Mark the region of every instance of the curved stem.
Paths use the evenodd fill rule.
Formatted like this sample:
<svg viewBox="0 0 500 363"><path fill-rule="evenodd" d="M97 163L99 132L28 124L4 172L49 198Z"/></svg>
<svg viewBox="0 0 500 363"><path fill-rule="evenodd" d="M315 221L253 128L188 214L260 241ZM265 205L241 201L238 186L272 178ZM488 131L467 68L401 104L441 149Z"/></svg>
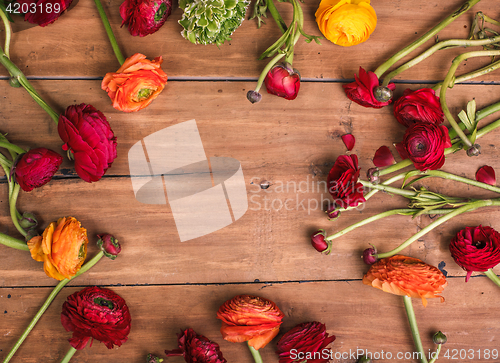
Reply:
<svg viewBox="0 0 500 363"><path fill-rule="evenodd" d="M337 238L342 236L351 231L357 228L365 225L375 221L389 216L398 214L407 215L413 215L417 213L424 214L445 214L450 213L455 209L443 209L427 210L423 211L419 209L395 209L393 210L386 211L365 219L350 226L340 231L325 238L325 240L330 241Z"/></svg>
<svg viewBox="0 0 500 363"><path fill-rule="evenodd" d="M481 0L468 0L459 8L424 35L420 38L401 50L395 54L390 58L379 66L374 72L379 79L389 68L399 60L423 44L461 15L470 9L470 8Z"/></svg>
<svg viewBox="0 0 500 363"><path fill-rule="evenodd" d="M97 255L86 263L82 267L75 275L71 280L65 279L59 282L48 297L45 302L30 323L26 329L17 341L15 345L11 350L2 363L8 363L10 360L39 320L63 287L70 281L76 278L87 271L97 263L104 255L104 254L101 250Z"/></svg>
<svg viewBox="0 0 500 363"><path fill-rule="evenodd" d="M277 54L266 66L259 77L255 90L255 92L259 92L260 88L261 88L265 78L267 74L271 69L279 60L285 56L285 54Z"/></svg>
<svg viewBox="0 0 500 363"><path fill-rule="evenodd" d="M0 233L0 244L2 244L8 247L26 251L29 251L29 248L25 242L21 240L11 237L2 233Z"/></svg>
<svg viewBox="0 0 500 363"><path fill-rule="evenodd" d="M493 192L500 193L500 188L495 186L494 186L474 180L458 176L444 171L438 170L427 170L426 172L422 172L421 175L429 175L455 181L460 182L478 187L488 190Z"/></svg>
<svg viewBox="0 0 500 363"><path fill-rule="evenodd" d="M20 189L20 185L16 183L14 186L12 194L9 200L10 213L12 221L16 228L23 236L27 236L27 232L20 226L18 218L18 214L16 206L19 193Z"/></svg>
<svg viewBox="0 0 500 363"><path fill-rule="evenodd" d="M484 273L487 277L491 279L496 285L500 287L500 278L495 274L491 268L484 272Z"/></svg>
<svg viewBox="0 0 500 363"><path fill-rule="evenodd" d="M267 8L275 21L277 24L282 33L285 33L287 30L287 26L283 19L276 8L273 0L266 0Z"/></svg>
<svg viewBox="0 0 500 363"><path fill-rule="evenodd" d="M415 346L419 354L419 359L421 363L428 363L423 347L420 336L416 320L416 318L412 304L411 297L403 296L404 304L407 315L411 330Z"/></svg>
<svg viewBox="0 0 500 363"><path fill-rule="evenodd" d="M457 77L452 78L448 87L451 88L455 85L469 80L489 73L499 68L500 66L500 60L479 69ZM433 86L432 89L436 91L443 85L443 81Z"/></svg>
<svg viewBox="0 0 500 363"><path fill-rule="evenodd" d="M102 5L100 0L94 0L95 3L100 16L111 44L113 50L117 59L121 66L125 61L125 59L123 55L120 50L115 37L108 19Z"/></svg>
<svg viewBox="0 0 500 363"><path fill-rule="evenodd" d="M435 362L439 357L440 352L442 347L442 344L438 344L436 351L431 354L432 359L428 362L431 363L435 363Z"/></svg>
<svg viewBox="0 0 500 363"><path fill-rule="evenodd" d="M364 187L368 187L370 188L379 190L409 198L415 197L418 193L413 191L403 189L389 186L390 185L380 184L373 184L368 181L363 180L359 179L358 182L361 183ZM442 200L441 198L435 197L431 195L429 195L425 198L436 200Z"/></svg>
<svg viewBox="0 0 500 363"><path fill-rule="evenodd" d="M26 151L16 145L9 143L11 142L0 141L0 147L2 147L8 149L9 151L13 151L18 154L22 154L27 152Z"/></svg>
<svg viewBox="0 0 500 363"><path fill-rule="evenodd" d="M456 209L452 212L445 215L434 221L422 229L404 242L396 248L388 252L384 253L378 253L376 256L378 259L390 257L398 253L415 241L426 234L433 229L438 226L444 223L454 217L463 213L477 209L482 207L494 205L500 205L500 201L496 200L482 200L478 201L474 201Z"/></svg>
<svg viewBox="0 0 500 363"><path fill-rule="evenodd" d="M62 363L68 363L76 352L77 350L71 346L70 347L70 348L65 356L61 362Z"/></svg>
<svg viewBox="0 0 500 363"><path fill-rule="evenodd" d="M254 358L255 363L263 363L260 353L260 352L248 344L248 342L247 341L247 345L251 353L253 358Z"/></svg>
<svg viewBox="0 0 500 363"><path fill-rule="evenodd" d="M12 32L10 23L7 17L0 7L0 18L2 19L4 26L6 34L5 35L5 40L4 51L6 56L10 59L10 50L11 34Z"/></svg>
<svg viewBox="0 0 500 363"><path fill-rule="evenodd" d="M424 60L437 51L445 48L464 47L469 47L486 45L496 43L500 41L500 35L495 37L478 40L474 40L452 39L444 41L440 41L418 56L416 57L392 71L383 78L382 86L387 86L394 77Z"/></svg>

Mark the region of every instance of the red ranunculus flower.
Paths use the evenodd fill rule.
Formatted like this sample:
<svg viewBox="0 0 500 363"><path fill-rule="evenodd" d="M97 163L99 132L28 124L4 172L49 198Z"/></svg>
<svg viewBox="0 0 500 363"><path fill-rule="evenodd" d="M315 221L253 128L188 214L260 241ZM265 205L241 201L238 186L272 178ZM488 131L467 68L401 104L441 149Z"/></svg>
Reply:
<svg viewBox="0 0 500 363"><path fill-rule="evenodd" d="M105 116L91 105L84 104L69 106L64 113L59 117L58 130L60 137L64 141L63 150L70 150L73 154L75 162L75 169L80 178L88 182L93 182L98 181L112 164L117 155L116 148L116 138Z"/></svg>
<svg viewBox="0 0 500 363"><path fill-rule="evenodd" d="M444 121L444 114L440 102L439 97L435 95L435 90L428 88L425 88L414 91L407 89L404 91L403 96L398 99L394 104L394 115L399 123L407 127L417 122L421 122L432 123L438 125Z"/></svg>
<svg viewBox="0 0 500 363"><path fill-rule="evenodd" d="M336 339L334 335L330 336L326 331L325 324L317 322L307 322L296 326L286 333L282 337L277 344L278 348L276 352L279 356L279 363L294 363L298 361L302 363L326 363L330 362L331 350L325 348ZM300 355L299 359L294 355L294 351L296 355Z"/></svg>
<svg viewBox="0 0 500 363"><path fill-rule="evenodd" d="M122 25L127 25L131 35L143 37L147 35L152 34L159 30L163 25L172 11L172 0L125 0L120 7L120 14L123 20Z"/></svg>
<svg viewBox="0 0 500 363"><path fill-rule="evenodd" d="M451 241L449 248L452 256L457 264L467 271L466 281L468 281L474 271L484 272L500 263L500 233L490 227L480 225L476 227L467 227L459 232Z"/></svg>
<svg viewBox="0 0 500 363"><path fill-rule="evenodd" d="M327 254L329 254L331 250L331 242L325 240L326 235L325 234L325 230L321 229L316 231L311 235L311 243L314 248L319 252Z"/></svg>
<svg viewBox="0 0 500 363"><path fill-rule="evenodd" d="M193 329L189 328L176 335L178 336L178 349L170 350L165 350L167 357L174 356L178 356L182 355L187 363L226 363L227 361L223 356L218 344L209 340L209 339L202 335L197 335Z"/></svg>
<svg viewBox="0 0 500 363"><path fill-rule="evenodd" d="M300 74L296 70L292 68L290 64L289 63L276 65L269 71L264 80L266 87L268 93L290 100L294 100L297 96L300 88Z"/></svg>
<svg viewBox="0 0 500 363"><path fill-rule="evenodd" d="M438 126L434 124L424 123L415 123L407 128L402 144L395 145L398 151L403 159L409 158L413 163L415 167L421 171L439 169L445 163L444 149L452 146L448 131L445 126Z"/></svg>
<svg viewBox="0 0 500 363"><path fill-rule="evenodd" d="M49 182L57 171L63 159L60 155L53 151L45 148L38 148L27 151L29 152L23 154L15 166L14 171L16 181L24 191L28 192L34 189L42 186Z"/></svg>
<svg viewBox="0 0 500 363"><path fill-rule="evenodd" d="M346 208L349 206L356 206L360 203L365 202L363 194L364 190L362 184L358 182L360 172L360 168L358 166L358 159L356 155L340 155L337 159L327 178L327 185L336 205Z"/></svg>
<svg viewBox="0 0 500 363"><path fill-rule="evenodd" d="M73 0L17 0L16 2L20 4L20 10L29 10L24 15L25 20L32 24L37 24L42 27L50 24L57 20L65 10L69 7Z"/></svg>
<svg viewBox="0 0 500 363"><path fill-rule="evenodd" d="M353 101L364 107L380 108L387 105L391 102L391 98L386 102L378 101L375 97L374 92L375 88L379 86L379 78L372 72L366 72L363 68L359 67L359 78L355 74L355 82L343 85L344 90L348 98ZM395 90L395 85L391 83L387 86L390 91Z"/></svg>
<svg viewBox="0 0 500 363"><path fill-rule="evenodd" d="M108 349L112 349L115 345L120 346L127 341L130 330L131 322L131 317L127 306L125 300L111 290L93 286L74 293L68 297L62 307L61 322L66 331L73 331L73 336L69 341L71 346L78 350L84 349L90 339L95 339L100 341L105 344Z"/></svg>

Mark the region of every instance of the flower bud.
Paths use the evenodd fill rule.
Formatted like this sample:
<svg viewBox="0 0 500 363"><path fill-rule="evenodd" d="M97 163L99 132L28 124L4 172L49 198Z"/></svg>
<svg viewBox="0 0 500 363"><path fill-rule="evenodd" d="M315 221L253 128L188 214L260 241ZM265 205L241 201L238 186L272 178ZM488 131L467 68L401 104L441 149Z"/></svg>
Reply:
<svg viewBox="0 0 500 363"><path fill-rule="evenodd" d="M321 229L312 234L311 237L311 241L312 245L317 251L322 253L329 254L331 250L331 242L325 240L326 235L325 234L325 230Z"/></svg>
<svg viewBox="0 0 500 363"><path fill-rule="evenodd" d="M335 203L334 203L330 205L329 205L328 209L324 212L326 213L329 220L331 221L336 219L340 217L341 212L340 211L337 207Z"/></svg>
<svg viewBox="0 0 500 363"><path fill-rule="evenodd" d="M472 147L467 150L467 155L470 157L475 156L479 156L481 153L481 148L479 144L474 144Z"/></svg>
<svg viewBox="0 0 500 363"><path fill-rule="evenodd" d="M105 256L113 260L115 259L117 255L121 252L121 247L117 239L113 236L109 234L102 234L96 236L100 239L97 242L98 247L103 251Z"/></svg>
<svg viewBox="0 0 500 363"><path fill-rule="evenodd" d="M364 264L371 265L378 261L377 255L376 257L377 251L376 249L372 244L373 248L369 248L364 250L363 253L363 261L366 263Z"/></svg>
<svg viewBox="0 0 500 363"><path fill-rule="evenodd" d="M159 363L163 362L163 359L160 358L150 353L151 354L148 354L146 359L146 363Z"/></svg>
<svg viewBox="0 0 500 363"><path fill-rule="evenodd" d="M267 74L264 81L268 93L290 100L294 100L297 96L300 88L300 73L288 63L282 63L274 66Z"/></svg>
<svg viewBox="0 0 500 363"><path fill-rule="evenodd" d="M22 219L19 222L20 225L23 229L28 230L33 228L37 226L38 224L37 220L34 214L28 212L24 212L22 215Z"/></svg>
<svg viewBox="0 0 500 363"><path fill-rule="evenodd" d="M380 86L378 86L374 88L373 93L376 100L380 102L389 102L393 97L393 91L388 87Z"/></svg>
<svg viewBox="0 0 500 363"><path fill-rule="evenodd" d="M370 183L374 184L378 184L380 179L379 176L379 170L376 166L375 168L372 168L368 169L367 174L368 180L369 178Z"/></svg>
<svg viewBox="0 0 500 363"><path fill-rule="evenodd" d="M372 361L372 359L366 356L362 356L358 361L357 363L371 363Z"/></svg>
<svg viewBox="0 0 500 363"><path fill-rule="evenodd" d="M39 235L35 227L31 227L33 228L28 229L26 234L25 239L26 242L30 241L33 237L39 236Z"/></svg>
<svg viewBox="0 0 500 363"><path fill-rule="evenodd" d="M253 90L251 90L247 92L247 99L252 103L257 103L261 101L262 97L263 96L259 93Z"/></svg>
<svg viewBox="0 0 500 363"><path fill-rule="evenodd" d="M9 80L9 82L10 86L15 88L19 88L21 85L18 79L14 77L11 77Z"/></svg>
<svg viewBox="0 0 500 363"><path fill-rule="evenodd" d="M433 335L433 341L434 343L439 345L444 344L447 342L447 338L445 334L444 334L440 331L439 331Z"/></svg>

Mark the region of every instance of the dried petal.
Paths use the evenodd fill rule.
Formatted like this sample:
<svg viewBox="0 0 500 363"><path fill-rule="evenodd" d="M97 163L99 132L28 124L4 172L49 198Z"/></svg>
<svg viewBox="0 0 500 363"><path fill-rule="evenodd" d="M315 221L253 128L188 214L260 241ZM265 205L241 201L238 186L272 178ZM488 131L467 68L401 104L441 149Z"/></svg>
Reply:
<svg viewBox="0 0 500 363"><path fill-rule="evenodd" d="M351 134L344 134L346 135L342 135L341 137L348 151L350 151L354 148L355 142L355 137Z"/></svg>
<svg viewBox="0 0 500 363"><path fill-rule="evenodd" d="M477 181L485 183L491 185L496 185L496 177L495 172L493 168L487 165L486 165L482 167L477 171L475 176Z"/></svg>

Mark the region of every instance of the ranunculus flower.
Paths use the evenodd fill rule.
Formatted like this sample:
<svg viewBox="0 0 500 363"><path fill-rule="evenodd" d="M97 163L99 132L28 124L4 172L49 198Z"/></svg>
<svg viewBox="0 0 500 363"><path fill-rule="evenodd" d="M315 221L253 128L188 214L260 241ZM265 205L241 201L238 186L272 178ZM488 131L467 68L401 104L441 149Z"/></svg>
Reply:
<svg viewBox="0 0 500 363"><path fill-rule="evenodd" d="M257 350L267 345L278 333L284 315L274 302L260 297L248 295L238 295L224 303L219 309L217 313L217 318L222 320L221 333L224 339L233 342L243 342L247 341L250 346Z"/></svg>
<svg viewBox="0 0 500 363"><path fill-rule="evenodd" d="M130 330L131 322L131 318L129 310L124 299L111 290L93 286L74 293L68 297L62 307L61 322L66 331L73 332L72 338L69 339L70 345L77 350L82 350L87 344L90 339L95 339L105 344L108 349L112 349L114 345L120 346L127 341Z"/></svg>
<svg viewBox="0 0 500 363"><path fill-rule="evenodd" d="M325 37L335 44L343 46L350 46L362 43L368 39L375 29L377 22L377 17L374 9L370 4L370 0L322 0L315 14L317 23L320 30Z"/></svg>
<svg viewBox="0 0 500 363"><path fill-rule="evenodd" d="M277 344L278 348L276 352L279 356L279 363L294 363L298 361L292 358L293 351L302 353L305 359L299 361L302 363L326 363L331 362L329 358L330 354L323 354L332 351L324 349L335 340L335 335L330 336L326 331L325 324L317 322L307 322L296 326L286 333L282 337Z"/></svg>
<svg viewBox="0 0 500 363"><path fill-rule="evenodd" d="M392 99L388 99L387 101L378 101L375 97L375 90L379 85L379 80L375 73L370 71L366 72L363 68L359 67L359 78L355 74L355 82L343 85L344 90L348 98L354 102L364 107L379 108L383 107L391 103ZM394 83L390 83L387 87L391 93L395 88Z"/></svg>
<svg viewBox="0 0 500 363"><path fill-rule="evenodd" d="M375 153L373 160L374 165L378 167L384 167L392 165L396 163L396 162L392 153L388 147L386 146L381 146Z"/></svg>
<svg viewBox="0 0 500 363"><path fill-rule="evenodd" d="M478 169L475 175L476 180L490 185L495 186L496 184L496 177L495 172L493 168L487 165L484 166Z"/></svg>
<svg viewBox="0 0 500 363"><path fill-rule="evenodd" d="M363 194L364 189L361 183L358 183L360 169L358 166L358 159L356 155L340 155L337 159L327 178L327 185L336 205L346 209L349 206L356 206L360 203L365 202Z"/></svg>
<svg viewBox="0 0 500 363"><path fill-rule="evenodd" d="M198 335L193 329L189 328L176 335L178 336L178 349L170 350L165 350L167 357L174 356L183 356L185 361L188 363L226 363L227 361L223 356L218 344L209 340L209 339L202 335Z"/></svg>
<svg viewBox="0 0 500 363"><path fill-rule="evenodd" d="M331 242L326 241L325 238L325 231L322 229L319 230L314 232L311 236L311 243L312 245L317 251L322 253L329 254L331 249Z"/></svg>
<svg viewBox="0 0 500 363"><path fill-rule="evenodd" d="M468 227L458 232L456 236L451 240L449 248L452 256L456 263L463 268L467 273L466 280L467 282L474 271L484 272L500 263L500 233L491 227L479 225L475 227Z"/></svg>
<svg viewBox="0 0 500 363"><path fill-rule="evenodd" d="M437 268L427 264L416 258L399 255L381 259L371 265L369 270L363 278L363 283L393 294L415 298L421 298L425 308L428 298L440 298L443 303L444 297L439 295L447 285L446 279L442 272Z"/></svg>
<svg viewBox="0 0 500 363"><path fill-rule="evenodd" d="M57 20L65 10L69 7L73 0L18 0L15 2L20 4L20 10L25 9L29 9L24 15L25 21L26 21L32 24L37 24L42 27L50 24Z"/></svg>
<svg viewBox="0 0 500 363"><path fill-rule="evenodd" d="M172 7L172 0L125 0L120 7L120 14L123 20L122 22L122 26L127 25L131 35L143 37L147 35L152 34L159 30L163 25L171 13Z"/></svg>
<svg viewBox="0 0 500 363"><path fill-rule="evenodd" d="M103 252L105 256L113 260L115 260L117 256L121 251L121 247L117 239L113 235L109 234L101 234L96 236L98 237L97 245Z"/></svg>
<svg viewBox="0 0 500 363"><path fill-rule="evenodd" d="M403 159L409 158L413 163L415 167L421 171L438 169L442 167L445 161L444 149L452 146L449 135L448 130L445 126L438 126L434 124L424 123L416 123L408 127L406 131L401 144L395 146Z"/></svg>
<svg viewBox="0 0 500 363"><path fill-rule="evenodd" d="M44 270L47 275L58 280L71 279L80 269L86 258L88 241L86 229L81 227L80 222L72 217L62 217L56 222L52 222L45 230L42 236L36 236L32 238L27 242L32 258L37 261L44 262Z"/></svg>
<svg viewBox="0 0 500 363"><path fill-rule="evenodd" d="M408 89L404 91L403 96L398 99L394 104L394 115L399 123L407 127L418 122L432 123L438 125L444 121L444 114L440 102L439 97L435 95L435 90L428 88L423 88L415 91Z"/></svg>
<svg viewBox="0 0 500 363"><path fill-rule="evenodd" d="M36 148L24 153L14 167L14 173L16 182L19 184L22 190L28 192L34 189L42 186L49 182L58 169L63 160L61 156L54 151L44 148Z"/></svg>
<svg viewBox="0 0 500 363"><path fill-rule="evenodd" d="M91 105L84 104L69 106L59 119L58 128L59 135L64 142L63 150L70 150L73 155L75 162L75 169L80 178L88 182L93 182L98 181L112 164L117 155L116 150L116 138L105 116Z"/></svg>
<svg viewBox="0 0 500 363"><path fill-rule="evenodd" d="M114 73L107 73L104 77L101 86L108 94L113 103L113 107L118 110L126 112L133 112L138 111L148 106L163 90L168 78L165 72L160 68L163 61L161 56L155 58L151 61L147 59L145 55L137 53L131 57L127 58L121 67Z"/></svg>
<svg viewBox="0 0 500 363"><path fill-rule="evenodd" d="M290 64L286 63L287 64L279 64L274 66L267 74L264 81L268 93L290 100L294 100L297 96L300 88L300 75L297 70L293 69Z"/></svg>

